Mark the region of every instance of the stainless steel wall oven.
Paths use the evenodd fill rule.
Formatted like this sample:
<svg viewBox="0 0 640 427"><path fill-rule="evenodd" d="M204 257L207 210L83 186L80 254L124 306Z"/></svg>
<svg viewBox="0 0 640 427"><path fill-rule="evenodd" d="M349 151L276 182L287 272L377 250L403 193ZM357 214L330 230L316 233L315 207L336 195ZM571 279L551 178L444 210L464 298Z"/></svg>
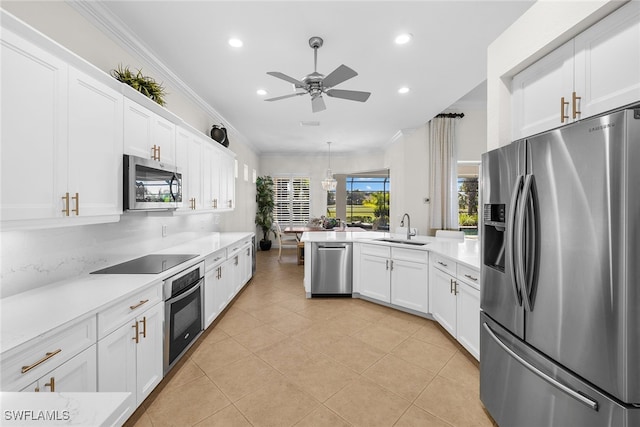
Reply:
<svg viewBox="0 0 640 427"><path fill-rule="evenodd" d="M203 331L203 316L204 262L201 262L169 278L164 281L165 316L164 345L164 360L163 365L165 375L179 359L191 346Z"/></svg>

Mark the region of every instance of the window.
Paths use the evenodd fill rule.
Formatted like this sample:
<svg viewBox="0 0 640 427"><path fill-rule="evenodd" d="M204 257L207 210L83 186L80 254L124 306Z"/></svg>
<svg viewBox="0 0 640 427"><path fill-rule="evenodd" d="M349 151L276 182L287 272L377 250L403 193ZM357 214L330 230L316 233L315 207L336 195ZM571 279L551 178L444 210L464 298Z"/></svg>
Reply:
<svg viewBox="0 0 640 427"><path fill-rule="evenodd" d="M457 180L459 223L460 230L464 231L466 236L473 236L477 235L478 227L478 168L477 164L473 165L458 163L458 176Z"/></svg>
<svg viewBox="0 0 640 427"><path fill-rule="evenodd" d="M346 199L346 212L338 215L336 211L336 203L337 191L327 191L327 217L339 217L345 220L348 225L366 228L372 228L388 230L390 194L389 189L390 183L387 171L386 175L376 174L351 175L346 177L346 184L345 193L340 192Z"/></svg>
<svg viewBox="0 0 640 427"><path fill-rule="evenodd" d="M310 181L309 177L290 176L277 176L273 178L275 196L274 201L275 205L274 210L274 219L283 226L304 225L308 223L310 218Z"/></svg>

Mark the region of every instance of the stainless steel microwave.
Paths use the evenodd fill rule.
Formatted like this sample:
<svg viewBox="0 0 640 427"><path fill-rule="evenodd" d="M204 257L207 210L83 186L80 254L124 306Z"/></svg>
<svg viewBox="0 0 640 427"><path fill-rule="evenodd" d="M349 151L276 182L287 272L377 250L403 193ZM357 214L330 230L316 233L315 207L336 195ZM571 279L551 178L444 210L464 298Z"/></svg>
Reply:
<svg viewBox="0 0 640 427"><path fill-rule="evenodd" d="M124 154L124 191L124 211L151 210L161 210L174 209L182 206L182 176L175 166L149 159Z"/></svg>

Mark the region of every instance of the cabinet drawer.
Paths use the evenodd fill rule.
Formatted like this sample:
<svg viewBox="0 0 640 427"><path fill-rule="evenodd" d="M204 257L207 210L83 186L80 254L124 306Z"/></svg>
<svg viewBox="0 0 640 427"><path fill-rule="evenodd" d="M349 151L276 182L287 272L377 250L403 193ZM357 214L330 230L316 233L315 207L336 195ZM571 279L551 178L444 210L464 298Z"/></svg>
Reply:
<svg viewBox="0 0 640 427"><path fill-rule="evenodd" d="M240 253L242 247L245 243L244 241L240 241L231 246L227 248L227 258L229 259L233 257L234 257Z"/></svg>
<svg viewBox="0 0 640 427"><path fill-rule="evenodd" d="M98 325L98 339L102 338L119 327L121 325L129 321L153 306L158 302L162 300L162 282L158 283L143 289L135 294L110 306L110 307L98 313L97 319Z"/></svg>
<svg viewBox="0 0 640 427"><path fill-rule="evenodd" d="M426 264L428 261L428 251L409 249L401 248L397 248L393 247L391 250L391 255L394 260L402 260L406 261L417 262Z"/></svg>
<svg viewBox="0 0 640 427"><path fill-rule="evenodd" d="M457 273L456 275L457 279L462 281L468 284L478 290L480 289L480 274L478 270L465 266L461 264L457 264Z"/></svg>
<svg viewBox="0 0 640 427"><path fill-rule="evenodd" d="M369 255L383 257L390 257L390 247L384 245L366 244L361 244L361 254L365 255Z"/></svg>
<svg viewBox="0 0 640 427"><path fill-rule="evenodd" d="M59 366L85 349L96 343L96 317L92 316L80 322L42 337L35 339L21 347L17 352L8 357L3 356L1 360L2 386L1 391L19 391L42 376Z"/></svg>
<svg viewBox="0 0 640 427"><path fill-rule="evenodd" d="M443 271L452 276L456 276L456 262L448 258L439 255L434 253L431 254L432 265L436 268Z"/></svg>
<svg viewBox="0 0 640 427"><path fill-rule="evenodd" d="M205 271L208 271L214 268L226 259L226 254L224 248L211 254L205 257Z"/></svg>

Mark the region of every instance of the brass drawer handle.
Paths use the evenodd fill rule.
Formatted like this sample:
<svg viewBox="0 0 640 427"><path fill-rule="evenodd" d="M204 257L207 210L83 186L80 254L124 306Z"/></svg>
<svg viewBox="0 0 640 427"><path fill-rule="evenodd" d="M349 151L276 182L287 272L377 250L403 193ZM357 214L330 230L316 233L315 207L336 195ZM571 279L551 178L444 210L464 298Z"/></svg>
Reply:
<svg viewBox="0 0 640 427"><path fill-rule="evenodd" d="M147 300L141 300L138 304L131 306L130 307L131 310L134 310L141 306L149 301L149 299L145 299Z"/></svg>
<svg viewBox="0 0 640 427"><path fill-rule="evenodd" d="M50 382L45 384L45 387L50 387L50 392L55 392L55 377L50 377Z"/></svg>
<svg viewBox="0 0 640 427"><path fill-rule="evenodd" d="M143 338L146 338L146 316L144 316L142 322L143 326L143 330L141 334L142 334Z"/></svg>
<svg viewBox="0 0 640 427"><path fill-rule="evenodd" d="M134 340L135 340L136 344L139 343L139 323L136 321L134 325L131 327L135 329L135 336L131 339Z"/></svg>
<svg viewBox="0 0 640 427"><path fill-rule="evenodd" d="M567 119L570 117L567 115L565 115L565 106L568 106L569 102L567 100L565 103L565 98L563 97L561 97L561 116L560 114L561 119L561 123L564 123L566 118Z"/></svg>
<svg viewBox="0 0 640 427"><path fill-rule="evenodd" d="M64 194L66 195L61 197L61 198L64 202L64 209L60 212L62 212L66 215L64 216L69 216L70 209L69 206L69 194L68 192Z"/></svg>
<svg viewBox="0 0 640 427"><path fill-rule="evenodd" d="M62 351L62 349L58 349L52 352L47 352L44 357L31 365L23 366L22 365L21 372L23 374L27 372L28 372L46 361L56 355Z"/></svg>
<svg viewBox="0 0 640 427"><path fill-rule="evenodd" d="M476 277L474 277L468 274L465 274L464 276L474 281L476 281L479 279Z"/></svg>
<svg viewBox="0 0 640 427"><path fill-rule="evenodd" d="M576 117L581 114L581 110L580 112L577 108L577 100L581 100L581 97L578 97L575 91L572 94L572 108L573 114L572 118L574 119L578 118Z"/></svg>
<svg viewBox="0 0 640 427"><path fill-rule="evenodd" d="M75 193L75 196L72 196L71 199L76 201L76 205L75 209L72 209L72 213L73 212L77 215L75 216L79 216L79 193Z"/></svg>

